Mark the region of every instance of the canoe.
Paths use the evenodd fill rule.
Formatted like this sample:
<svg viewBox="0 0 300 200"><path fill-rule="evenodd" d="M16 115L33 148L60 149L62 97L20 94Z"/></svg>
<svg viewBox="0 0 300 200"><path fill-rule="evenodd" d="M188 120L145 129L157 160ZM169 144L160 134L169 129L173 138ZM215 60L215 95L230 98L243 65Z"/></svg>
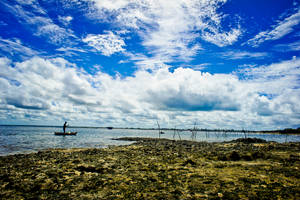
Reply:
<svg viewBox="0 0 300 200"><path fill-rule="evenodd" d="M75 135L78 133L76 132L64 132L66 133L62 132L56 132L53 134L58 135Z"/></svg>

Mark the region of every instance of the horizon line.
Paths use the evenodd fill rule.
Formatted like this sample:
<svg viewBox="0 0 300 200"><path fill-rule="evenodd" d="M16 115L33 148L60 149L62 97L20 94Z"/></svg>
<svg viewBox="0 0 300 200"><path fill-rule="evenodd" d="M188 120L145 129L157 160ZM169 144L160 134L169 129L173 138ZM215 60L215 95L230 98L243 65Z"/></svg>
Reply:
<svg viewBox="0 0 300 200"><path fill-rule="evenodd" d="M94 128L113 129L133 129L150 130L148 129L154 130L159 129L154 127L150 128L134 127L121 127L103 126L69 126L69 128ZM206 131L237 131L244 132L242 131L249 132L266 132L283 130L285 129L263 130L256 130L238 129L225 129L219 128L217 129L200 128L196 128L196 130L201 131L201 130ZM0 126L17 126L36 127L64 127L61 125L34 125L16 124L0 124ZM159 128L162 130L192 130L195 128ZM287 129L294 129L292 128L284 128ZM296 127L295 129L297 129Z"/></svg>

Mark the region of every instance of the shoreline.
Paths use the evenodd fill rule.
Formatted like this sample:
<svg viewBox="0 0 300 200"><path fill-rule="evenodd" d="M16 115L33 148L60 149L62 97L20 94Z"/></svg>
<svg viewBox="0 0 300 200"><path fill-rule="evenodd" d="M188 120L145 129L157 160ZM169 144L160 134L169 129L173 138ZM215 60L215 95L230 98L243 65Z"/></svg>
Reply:
<svg viewBox="0 0 300 200"><path fill-rule="evenodd" d="M50 149L28 154L19 154L0 157L0 196L7 199L37 198L44 199L222 199L246 199L250 198L263 199L299 199L300 195L300 142L285 143L267 142L260 139L242 139L226 142L201 142L146 138L121 138L127 140L135 140L133 144L117 146L110 146L103 148Z"/></svg>
<svg viewBox="0 0 300 200"><path fill-rule="evenodd" d="M196 129L197 132L221 132L225 133L230 132L228 133L233 133L237 132L238 133L244 133L249 134L247 133L260 134L270 134L291 135L300 135L300 131L296 131L299 129L291 129L285 130L287 129L277 130L245 130L225 129ZM114 129L121 130L154 130L158 131L159 129L155 128L148 128L128 127L111 127L85 126L70 126L67 128L77 128L98 129L106 129L110 130ZM4 126L11 127L38 127L53 128L57 128L61 129L63 127L60 125L23 125L19 124L19 125L4 124L0 124L0 127L6 127ZM174 130L182 132L185 131L194 131L194 129L188 128L177 129L171 128L161 128L160 130L165 131L174 131Z"/></svg>
<svg viewBox="0 0 300 200"><path fill-rule="evenodd" d="M105 145L102 147L79 147L63 148L65 147L59 148L47 148L43 149L27 150L0 154L0 157L11 156L16 155L23 154L27 155L28 154L36 153L44 151L58 150L67 149L75 149L73 150L80 149L84 150L87 149L99 149L117 146L125 146L130 145L141 142L142 141L150 141L148 140L155 141L159 140L163 141L166 140L171 141L179 143L209 143L213 144L222 143L229 143L240 139L244 140L251 139L251 137L244 138L244 137L239 138L234 140L224 141L200 141L189 139L181 139L183 140L178 139L172 140L174 139L164 138L144 137L121 137L119 138L110 138L110 140L117 140L131 142L133 143L128 144L111 144ZM275 141L264 141L267 142L274 142L283 144L284 143L300 143L300 141L279 142ZM265 139L262 139L257 138L255 139L263 140Z"/></svg>

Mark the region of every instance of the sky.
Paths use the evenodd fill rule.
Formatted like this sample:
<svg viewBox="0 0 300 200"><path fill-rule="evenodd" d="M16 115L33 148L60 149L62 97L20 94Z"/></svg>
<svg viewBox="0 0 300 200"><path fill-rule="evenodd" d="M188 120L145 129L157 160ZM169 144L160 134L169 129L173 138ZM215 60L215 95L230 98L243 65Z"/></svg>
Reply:
<svg viewBox="0 0 300 200"><path fill-rule="evenodd" d="M62 125L66 120L72 126L156 127L157 120L162 127L192 128L195 124L200 128L264 130L300 127L300 1L294 0L125 0L1 0L0 5L0 124L49 125Z"/></svg>

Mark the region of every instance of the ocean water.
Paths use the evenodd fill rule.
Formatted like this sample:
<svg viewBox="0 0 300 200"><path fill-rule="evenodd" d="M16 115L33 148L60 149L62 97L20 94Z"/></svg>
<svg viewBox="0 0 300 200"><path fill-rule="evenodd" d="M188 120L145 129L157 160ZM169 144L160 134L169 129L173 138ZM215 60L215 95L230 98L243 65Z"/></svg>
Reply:
<svg viewBox="0 0 300 200"><path fill-rule="evenodd" d="M116 140L112 140L112 138L129 137L143 137L158 138L158 131L156 130L122 129L114 129L110 130L105 128L68 128L67 131L76 131L78 132L76 136L55 136L53 132L62 132L62 127L47 127L25 126L0 126L0 156L13 154L37 152L36 151L53 148L102 148L111 145L124 145L132 143L132 142ZM183 131L179 133L181 139L201 141L216 142L228 141L239 138L244 137L244 133L230 132L225 133L219 132L199 132L193 137L191 131ZM285 142L300 142L300 136L294 135L263 134L250 133L246 137L254 137L264 139L268 141ZM161 134L161 138L175 139L179 140L179 136L177 133L174 138L174 131L164 131L165 134Z"/></svg>

